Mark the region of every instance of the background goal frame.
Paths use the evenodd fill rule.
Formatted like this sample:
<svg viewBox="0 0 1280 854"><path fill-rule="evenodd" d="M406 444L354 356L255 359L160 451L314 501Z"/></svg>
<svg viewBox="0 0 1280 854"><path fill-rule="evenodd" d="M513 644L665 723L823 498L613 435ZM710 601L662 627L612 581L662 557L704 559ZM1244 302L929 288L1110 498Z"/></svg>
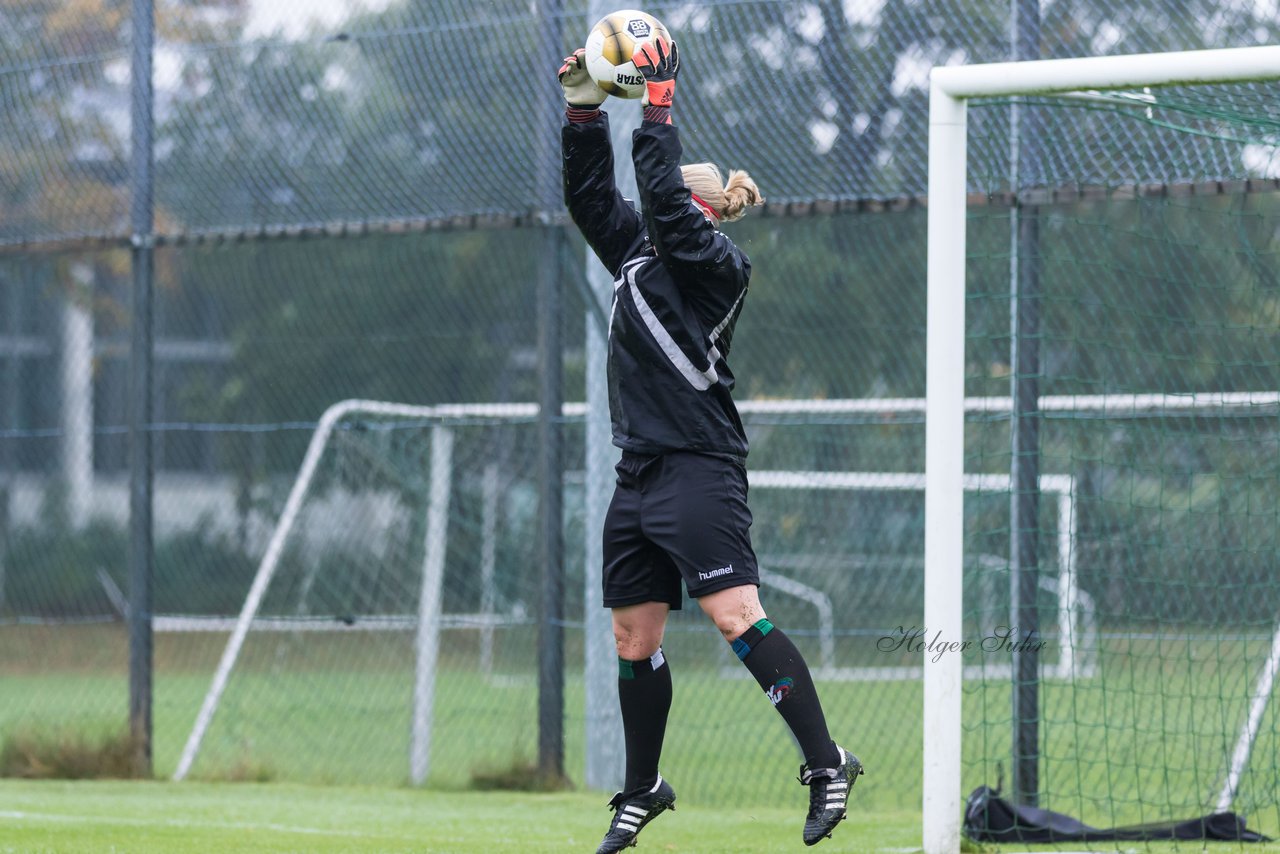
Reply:
<svg viewBox="0 0 1280 854"><path fill-rule="evenodd" d="M442 630L473 629L479 632L482 671L491 668L494 629L530 618L524 613L502 614L493 609L492 544L486 537L481 573L486 590L478 613L443 613L441 592L448 542L447 529L454 478L453 425L477 419L534 419L537 404L448 404L431 406L353 399L335 403L320 417L237 617L165 616L156 618L156 631L171 633L212 632L229 634L226 645L180 756L173 780L187 779L198 756L250 631L266 633L368 631L413 633L415 679L408 760L408 780L416 786L425 782L430 771L436 664ZM381 616L355 627L260 615L260 608L307 500L327 448L345 420L362 417L399 419L429 425L430 443L423 545L422 585L415 612ZM1056 597L1060 652L1058 660L1044 669L1047 679L1069 679L1091 675L1092 663L1084 657L1092 647L1092 603L1076 584L1076 487L1072 476L1045 474L1040 487L1056 499L1058 577L1044 579L1045 589ZM922 678L920 667L841 667L836 654L835 604L825 593L785 574L761 570L761 583L779 594L811 604L817 612L818 657L814 662L816 678L833 681L913 681ZM750 483L755 489L923 493L926 476L921 472L779 470L751 470ZM865 399L744 401L740 406L744 414L858 416L869 414L923 416L924 398L869 398ZM588 704L615 704L613 675L593 679L588 669ZM1012 404L1008 398L970 398L964 406L974 413L1007 412ZM967 476L966 490L1008 490L1008 475ZM483 527L492 532L497 490L487 470ZM587 416L587 404L567 403L562 414L569 420ZM1086 407L1135 405L1103 398L1078 404ZM588 714L587 728L607 729L610 722ZM739 679L747 674L736 666L724 674ZM602 740L617 738L612 731L592 733ZM1045 398L1044 405L1052 409L1066 402ZM584 593L595 604L594 588Z"/></svg>

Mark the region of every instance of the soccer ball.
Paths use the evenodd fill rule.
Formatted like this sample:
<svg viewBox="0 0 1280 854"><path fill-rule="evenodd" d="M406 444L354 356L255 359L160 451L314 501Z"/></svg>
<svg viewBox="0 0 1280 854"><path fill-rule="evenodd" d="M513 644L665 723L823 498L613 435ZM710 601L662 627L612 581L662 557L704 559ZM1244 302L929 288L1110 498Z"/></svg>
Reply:
<svg viewBox="0 0 1280 854"><path fill-rule="evenodd" d="M635 10L620 10L607 15L594 25L590 32L585 48L585 62L589 74L607 94L626 99L639 99L645 92L645 81L631 59L637 46L644 41L654 41L659 35L670 41L670 36L664 25L650 14Z"/></svg>

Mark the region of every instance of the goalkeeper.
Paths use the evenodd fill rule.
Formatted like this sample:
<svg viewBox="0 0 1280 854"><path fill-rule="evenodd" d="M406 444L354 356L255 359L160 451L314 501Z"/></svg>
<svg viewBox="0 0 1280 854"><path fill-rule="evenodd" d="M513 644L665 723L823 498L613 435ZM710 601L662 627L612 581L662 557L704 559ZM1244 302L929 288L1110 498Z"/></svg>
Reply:
<svg viewBox="0 0 1280 854"><path fill-rule="evenodd" d="M670 116L679 65L677 44L661 40L638 48L633 60L646 79L643 125L633 134L633 157L643 214L617 192L607 115L599 110L606 96L585 69L582 49L566 59L558 74L568 104L562 138L564 193L571 217L615 281L609 332L608 375L613 441L622 451L614 494L604 522L603 604L610 609L619 660L619 693L626 751L624 789L609 802L615 813L597 854L630 847L645 824L675 804L675 793L658 769L672 693L671 671L661 646L669 610L682 607L682 581L784 718L804 754L800 781L810 787L810 803L802 837L809 846L828 836L846 814L848 792L862 770L859 759L833 742L808 667L791 640L769 621L758 597L759 575L748 531L753 519L747 503L747 439L732 396L734 377L727 362L734 328L746 295L751 265L743 252L718 228L764 200L747 172L731 171L725 183L714 163L679 166L683 148Z"/></svg>

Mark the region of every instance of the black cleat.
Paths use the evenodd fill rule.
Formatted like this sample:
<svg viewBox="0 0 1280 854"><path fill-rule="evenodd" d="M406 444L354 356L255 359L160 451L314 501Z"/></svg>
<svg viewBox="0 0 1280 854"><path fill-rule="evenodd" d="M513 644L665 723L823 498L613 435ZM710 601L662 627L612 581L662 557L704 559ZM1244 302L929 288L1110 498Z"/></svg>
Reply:
<svg viewBox="0 0 1280 854"><path fill-rule="evenodd" d="M676 796L671 786L659 775L657 782L650 791L630 795L620 792L610 801L609 806L615 813L609 829L597 850L597 854L612 854L636 844L637 836L643 827L666 809L674 810Z"/></svg>
<svg viewBox="0 0 1280 854"><path fill-rule="evenodd" d="M823 839L830 837L833 830L846 816L848 795L858 776L864 773L862 765L858 758L846 750L837 746L843 763L836 769L809 769L802 764L800 782L810 787L810 803L803 833L804 844L811 846Z"/></svg>

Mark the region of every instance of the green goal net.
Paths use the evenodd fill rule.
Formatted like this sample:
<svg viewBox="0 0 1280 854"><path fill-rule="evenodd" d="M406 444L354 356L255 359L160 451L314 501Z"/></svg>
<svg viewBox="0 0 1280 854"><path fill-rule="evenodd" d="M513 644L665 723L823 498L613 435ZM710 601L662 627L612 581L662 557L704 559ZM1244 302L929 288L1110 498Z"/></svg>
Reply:
<svg viewBox="0 0 1280 854"><path fill-rule="evenodd" d="M1044 643L1044 662L1030 670L965 674L963 790L1005 781L1005 793L1104 828L1233 810L1267 834L1280 830L1277 767L1280 715L1272 696L1280 644L1280 582L1276 562L1280 509L1280 133L1275 108L1280 89L1273 83L1164 88L1053 97L974 100L970 106L970 190L981 193L968 216L966 394L975 397L1020 395L1007 405L967 415L965 472L1029 472L1032 480L1000 484L966 509L965 549L1008 556L978 567L966 595L966 632L980 639L1007 625ZM1046 485L1058 478L1074 497L1071 573L1065 575L1057 558L1062 519ZM1086 638L1050 614L1066 594L1092 606L1097 630ZM996 641L966 657L966 664L1011 664L1012 650ZM1092 665L1065 674L1047 662L1066 648ZM994 620L976 601L977 589L1000 590L1004 603ZM1022 172L1010 193L1013 156ZM1024 128L1021 139L1009 139L1009 127Z"/></svg>

